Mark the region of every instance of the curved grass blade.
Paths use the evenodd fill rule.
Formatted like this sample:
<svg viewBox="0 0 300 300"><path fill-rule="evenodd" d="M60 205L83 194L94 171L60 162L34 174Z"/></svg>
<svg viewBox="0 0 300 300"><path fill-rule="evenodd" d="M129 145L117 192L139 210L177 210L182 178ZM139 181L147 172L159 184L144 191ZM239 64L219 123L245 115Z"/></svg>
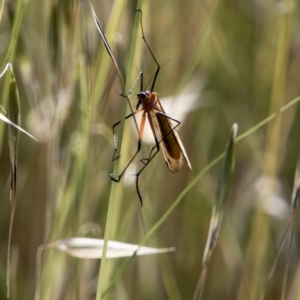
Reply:
<svg viewBox="0 0 300 300"><path fill-rule="evenodd" d="M134 58L136 45L137 27L138 29L139 16L136 15L135 18L132 33L132 37L130 49L130 53L128 63L128 67L126 79L126 83L124 87L124 91L123 95L125 95L128 101L123 101L122 112L122 121L120 125L118 144L117 147L120 153L121 147L124 128L124 122L126 114L127 103L129 103L130 109L132 113L133 111L129 99L131 84L131 78ZM97 289L96 299L100 300L102 296L102 292L105 275L106 255L109 237L111 220L112 220L112 214L114 203L115 185L116 184L112 183L109 199L109 203L106 224L104 238L103 255L99 272L99 276L98 280ZM113 173L115 174L118 169L118 159L114 165ZM140 9L140 4L141 0L137 0L136 9ZM135 125L137 130L138 130L136 119L134 118Z"/></svg>
<svg viewBox="0 0 300 300"><path fill-rule="evenodd" d="M300 154L299 152L297 164L295 172L294 184L292 196L291 201L291 208L292 210L296 209L297 206L299 201L300 191Z"/></svg>
<svg viewBox="0 0 300 300"><path fill-rule="evenodd" d="M122 77L121 73L116 60L115 59L111 49L108 43L103 30L100 22L97 16L91 3L90 1L90 5L94 21L95 24L101 38L102 42L106 49L109 55L113 62L115 68L121 81L123 87L124 85L125 87L124 81Z"/></svg>
<svg viewBox="0 0 300 300"><path fill-rule="evenodd" d="M73 257L84 259L102 259L104 243L103 239L88 238L82 237L76 237L78 238L62 239L46 245L41 245L38 249L37 253L36 268L36 284L35 299L38 300L40 292L41 264L41 259L43 250L50 249L54 248ZM126 257L130 257L145 255L159 254L164 253L171 252L177 250L173 247L165 248L139 247L139 245L130 244L111 240L109 239L107 249L106 258L110 259L117 258Z"/></svg>
<svg viewBox="0 0 300 300"><path fill-rule="evenodd" d="M234 169L235 161L235 155L234 146L238 128L237 123L232 126L231 134L225 150L225 155L223 159L219 176L218 186L217 190L216 201L214 205L210 225L209 232L203 257L202 264L202 268L201 272L195 293L193 298L194 300L202 298L203 290L205 284L206 276L206 270L212 254L215 247L222 223L223 218L226 204L228 197L231 182Z"/></svg>
<svg viewBox="0 0 300 300"><path fill-rule="evenodd" d="M55 248L60 251L65 253L71 256L84 259L101 259L102 257L104 243L103 239L88 238L80 237L79 238L75 238L58 240L55 244ZM140 247L137 245L131 244L110 240L108 242L106 257L111 258L130 257L133 255L146 255L163 253L172 251L176 251L174 247L170 248L165 248L161 249L149 247Z"/></svg>
<svg viewBox="0 0 300 300"><path fill-rule="evenodd" d="M8 69L10 69L10 84L9 88L8 111L8 118L1 113L0 114L0 120L1 120L9 124L8 143L9 141L10 167L10 218L8 238L7 255L7 268L6 272L7 296L9 299L10 275L10 264L11 242L12 233L15 210L16 205L17 177L17 159L18 151L19 135L20 131L24 132L32 138L36 140L35 138L20 127L20 105L18 89L16 83L13 71L12 65L8 63L5 68L3 72L0 74L0 78L5 74Z"/></svg>
<svg viewBox="0 0 300 300"><path fill-rule="evenodd" d="M112 61L117 72L123 87L128 93L121 94L121 96L124 96L127 100L131 113L133 113L133 109L130 101L129 100L129 96L126 96L131 94L131 89L129 92L129 88L126 88L125 85L120 69L115 58L113 54L110 46L106 38L100 22L90 1L90 5L93 17L94 22L96 26L98 32L101 38L101 40L107 51ZM138 133L138 125L135 117L133 117L135 124L135 126ZM119 140L121 141L122 139L122 134L123 130L121 127L120 132L120 136ZM130 76L126 77L130 80L131 76L131 72L130 71ZM118 145L119 153L120 151L120 145ZM126 83L126 87L128 85L127 81ZM124 117L125 119L125 115L124 113Z"/></svg>
<svg viewBox="0 0 300 300"><path fill-rule="evenodd" d="M18 152L19 134L19 130L15 127L9 124L9 130L8 137L9 143L10 165L10 216L9 233L8 242L7 265L7 297L9 297L10 270L10 261L11 241L12 231L15 211L16 203L16 194L17 188L16 184L17 180L17 158ZM9 99L8 106L8 116L11 121L18 126L20 125L20 108L19 95L15 79L13 72L11 72L10 85Z"/></svg>
<svg viewBox="0 0 300 300"><path fill-rule="evenodd" d="M210 259L213 250L216 244L217 238L221 227L224 214L224 210L228 196L231 181L234 169L235 161L235 155L234 146L238 128L237 124L234 124L232 128L230 138L227 144L219 176L218 188L217 190L216 201L213 210L207 242L202 262L203 266L207 265Z"/></svg>
<svg viewBox="0 0 300 300"><path fill-rule="evenodd" d="M16 128L17 130L22 132L29 136L31 138L35 140L36 141L38 141L35 137L30 134L19 126L12 122L9 118L5 117L1 112L0 115L0 120L4 121L5 122L11 126L12 127Z"/></svg>

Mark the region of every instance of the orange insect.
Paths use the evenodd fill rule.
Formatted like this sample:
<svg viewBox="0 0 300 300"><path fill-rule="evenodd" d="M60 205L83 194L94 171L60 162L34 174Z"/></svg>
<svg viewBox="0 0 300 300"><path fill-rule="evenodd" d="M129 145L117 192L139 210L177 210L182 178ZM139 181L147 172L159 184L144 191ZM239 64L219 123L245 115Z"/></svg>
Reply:
<svg viewBox="0 0 300 300"><path fill-rule="evenodd" d="M152 52L145 38L142 23L142 10L136 10L141 13L140 21L143 39L157 66L157 68L150 91L143 91L143 74L141 71L138 78L141 79L141 91L137 95L138 101L135 112L125 117L127 119L142 111L142 116L139 131L139 137L137 150L121 173L115 178L112 173L110 177L114 182L119 182L127 169L140 151L146 118L148 119L155 141L155 146L151 148L148 158L141 159L141 162L145 164L136 175L136 189L142 206L143 204L138 183L139 177L142 172L159 151L161 148L166 164L171 172L177 172L182 168L184 158L191 170L192 168L183 145L178 134L175 130L176 127L180 125L180 122L168 116L165 112L158 97L157 93L153 91L158 74L160 70L160 66ZM115 135L115 127L121 123L121 120L112 126L113 131L115 148L114 156L117 150ZM177 123L173 128L171 120ZM141 104L143 108L139 108ZM119 157L115 159L113 155L113 161Z"/></svg>

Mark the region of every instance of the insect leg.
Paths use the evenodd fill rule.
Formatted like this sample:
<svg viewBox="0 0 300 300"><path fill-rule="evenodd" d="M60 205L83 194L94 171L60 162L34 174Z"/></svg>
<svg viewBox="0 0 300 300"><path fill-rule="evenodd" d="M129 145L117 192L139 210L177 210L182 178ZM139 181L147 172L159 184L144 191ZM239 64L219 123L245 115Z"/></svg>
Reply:
<svg viewBox="0 0 300 300"><path fill-rule="evenodd" d="M144 165L136 175L136 188L139 199L141 203L141 207L143 204L142 197L139 190L139 177L142 172L150 162L156 155L160 150L160 148L158 140L155 134L155 129L151 117L149 117L149 123L153 133L154 133L154 136L156 145L153 147L152 148L149 156L147 160L147 162L145 162L142 160L141 160L144 164ZM153 153L152 153L155 148L157 150Z"/></svg>
<svg viewBox="0 0 300 300"><path fill-rule="evenodd" d="M117 151L117 147L115 131L115 127L119 125L122 121L119 121L113 125L112 128L113 134L114 150L112 161L116 160L116 159L120 158L120 155L116 157L115 156L115 155ZM125 120L129 118L132 117L141 110L138 110L134 112L125 117L124 121Z"/></svg>
<svg viewBox="0 0 300 300"><path fill-rule="evenodd" d="M158 115L160 115L164 117L169 120L171 120L177 123L174 127L171 127L171 123L169 121L170 127L171 128L169 132L163 136L162 137L160 141L158 142L160 143L170 134L181 124L181 122L171 117L170 117L164 113L160 111L154 110L153 111L154 113Z"/></svg>
<svg viewBox="0 0 300 300"><path fill-rule="evenodd" d="M157 146L152 147L151 152L152 153L155 148L156 150L152 155L152 156L147 159L147 163L143 163L145 164L136 175L136 187L137 193L141 203L141 207L143 204L142 197L139 190L139 177L142 172L146 167L159 151L160 150L159 143L155 137L156 145Z"/></svg>
<svg viewBox="0 0 300 300"><path fill-rule="evenodd" d="M127 169L132 162L135 158L139 152L141 148L141 144L143 132L144 130L145 120L146 116L145 113L143 113L141 121L141 124L139 132L139 137L137 150L130 160L129 161L121 173L116 177L113 176L113 174L110 174L111 181L112 180L116 182L119 182ZM137 110L137 111L130 115L125 118L125 119L128 118L133 115L140 111L141 110ZM114 125L117 125L121 122L119 122Z"/></svg>
<svg viewBox="0 0 300 300"><path fill-rule="evenodd" d="M136 12L140 12L141 15L140 20L142 35L142 37L149 51L157 66L157 68L156 72L154 76L153 82L151 88L151 92L153 92L156 80L161 67L160 66L153 53L151 49L146 40L144 33L142 19L142 12L139 8L139 10L136 10Z"/></svg>

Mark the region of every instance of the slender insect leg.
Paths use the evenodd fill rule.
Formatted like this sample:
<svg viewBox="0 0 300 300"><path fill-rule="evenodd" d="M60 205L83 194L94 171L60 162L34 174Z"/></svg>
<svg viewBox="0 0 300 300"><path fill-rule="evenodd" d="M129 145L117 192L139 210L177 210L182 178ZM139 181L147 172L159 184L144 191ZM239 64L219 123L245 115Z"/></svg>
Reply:
<svg viewBox="0 0 300 300"><path fill-rule="evenodd" d="M140 71L139 75L141 79L140 90L141 92L143 89L143 73L141 72ZM141 103L139 99L138 102L136 106L136 109L138 109Z"/></svg>
<svg viewBox="0 0 300 300"><path fill-rule="evenodd" d="M139 199L141 203L141 206L143 206L142 196L141 195L139 189L139 177L142 172L150 162L156 155L160 150L160 148L158 140L155 137L156 146L152 147L151 152L152 153L155 148L156 150L157 151L153 153L151 157L148 158L147 163L145 163L145 164L136 175L136 188Z"/></svg>
<svg viewBox="0 0 300 300"><path fill-rule="evenodd" d="M116 181L114 182L119 182L127 169L132 162L135 158L139 152L141 148L142 135L143 135L144 128L146 116L144 112L142 116L141 123L139 133L139 137L137 150L123 170L116 178L111 173L110 176L111 180ZM140 111L138 110L135 113ZM130 117L131 115L127 116Z"/></svg>
<svg viewBox="0 0 300 300"><path fill-rule="evenodd" d="M113 125L112 128L113 134L114 150L112 161L116 160L116 159L120 158L120 155L116 157L115 156L115 155L117 151L117 147L115 131L115 127L119 125L122 121L119 121ZM134 112L125 117L125 120L129 118L134 116L137 113L141 111L139 110L138 110Z"/></svg>
<svg viewBox="0 0 300 300"><path fill-rule="evenodd" d="M140 104L138 101L136 111L133 111L131 103L129 100L129 98L132 93L132 90L140 78L141 80L141 85L143 85L143 74L144 73L140 72L133 85L129 92L129 95L119 94L123 97L126 98L129 104L131 113L127 116L126 116L124 120L128 119L128 118L132 117L134 118L135 126L140 138L139 139L138 150L134 157L130 160L128 164L121 174L116 178L111 174L110 173L110 178L114 181L119 182L124 173L139 151L141 146L141 135L135 116L135 114L143 110L137 108ZM120 158L120 155L116 157L115 156L117 152L117 145L115 131L115 127L119 125L122 121L119 121L112 126L113 135L114 147L114 151L112 161L116 160L116 159Z"/></svg>
<svg viewBox="0 0 300 300"><path fill-rule="evenodd" d="M134 88L140 78L141 78L141 84L143 84L143 76L142 72L140 72L137 77L133 85L129 91L129 94L127 95L123 94L123 93L119 95L127 99L131 113L132 117L133 115L135 126L138 133L139 131L136 119L134 116L135 112L134 112L130 101L129 98L131 96L133 88ZM137 110L138 110L138 106L139 104L138 102L136 109ZM116 146L115 149L113 157L114 157L116 150ZM114 138L114 143L115 141L115 136ZM125 120L127 118L126 116ZM120 122L117 123L120 124Z"/></svg>
<svg viewBox="0 0 300 300"><path fill-rule="evenodd" d="M140 12L141 15L140 20L142 35L142 37L149 51L157 66L157 68L156 72L154 76L153 82L151 88L151 92L153 92L156 80L161 67L160 66L160 65L156 59L151 49L146 40L144 33L142 19L142 12L139 8L139 10L136 10L136 12Z"/></svg>
<svg viewBox="0 0 300 300"><path fill-rule="evenodd" d="M153 110L154 113L157 114L161 115L172 121L176 122L177 123L172 129L170 132L171 132L181 124L181 122L169 116L162 112L157 110Z"/></svg>
<svg viewBox="0 0 300 300"><path fill-rule="evenodd" d="M159 144L163 139L161 141L157 141L156 137L155 139L156 145L152 147L151 146L150 152L148 158L143 158L140 160L145 166L149 164L149 163L160 149ZM153 155L153 151L155 150L156 150L156 153L155 151Z"/></svg>
<svg viewBox="0 0 300 300"><path fill-rule="evenodd" d="M133 86L132 88L129 92L129 95L120 94L120 96L121 96L125 98L126 98L130 108L131 113L133 114L136 112L134 112L130 101L129 98L132 92ZM138 128L137 122L135 117L133 116L134 121L137 132L139 131ZM139 75L136 81L137 81L140 76L141 75Z"/></svg>
<svg viewBox="0 0 300 300"><path fill-rule="evenodd" d="M139 185L138 180L139 182L139 177L142 172L150 162L156 155L160 150L160 148L158 140L156 136L154 135L156 145L151 149L151 154L155 148L156 149L156 153L155 151L151 156L151 157L149 156L147 163L143 163L145 164L136 175L136 187L137 193L141 203L141 207L143 204L143 203L141 195L139 189ZM153 133L155 132L155 129L151 117L148 117L149 123ZM145 113L144 114L145 116Z"/></svg>
<svg viewBox="0 0 300 300"><path fill-rule="evenodd" d="M143 74L144 73L140 72L141 83L140 84L140 91L144 90L143 89Z"/></svg>
<svg viewBox="0 0 300 300"><path fill-rule="evenodd" d="M133 116L135 125L137 132L139 132L139 131L136 119L134 116L137 112L138 110L139 112L138 108L139 102L137 105L136 111L133 111L133 109L130 101L129 98L131 95L134 87L140 78L141 78L141 84L143 84L143 76L142 72L140 72L133 85L131 89L130 90L128 95L122 94L119 95L125 98L126 98L130 108L131 114L127 116L126 116L124 120L128 119L129 117ZM120 158L120 155L116 157L115 156L115 155L117 151L117 145L116 141L115 132L114 130L116 126L120 124L123 121L120 121L116 123L112 126L113 133L114 149L114 151L112 161L116 160L116 159Z"/></svg>

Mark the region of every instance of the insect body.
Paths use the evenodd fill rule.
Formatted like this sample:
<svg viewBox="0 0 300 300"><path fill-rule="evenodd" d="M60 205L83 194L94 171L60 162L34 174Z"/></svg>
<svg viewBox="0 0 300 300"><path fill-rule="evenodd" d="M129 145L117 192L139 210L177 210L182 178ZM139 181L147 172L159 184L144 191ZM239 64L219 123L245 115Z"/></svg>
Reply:
<svg viewBox="0 0 300 300"><path fill-rule="evenodd" d="M127 169L139 152L141 148L141 143L146 120L147 117L155 140L155 146L151 148L148 158L141 159L141 161L144 165L136 175L136 189L142 206L143 203L141 195L139 191L139 182L138 184L139 177L142 172L159 151L161 148L166 164L170 171L177 172L182 168L184 158L190 168L192 168L187 155L178 134L175 130L176 127L180 125L180 122L168 116L165 112L158 97L157 93L153 91L158 74L160 70L160 66L153 54L145 38L142 23L142 12L139 10L141 14L140 22L142 31L143 39L157 66L157 68L150 91L143 91L143 73L141 72L137 80L140 78L141 82L141 92L137 94L138 101L135 112L125 117L125 120L142 111L142 116L139 131L139 137L137 150L118 177L114 177L112 173L110 176L113 181L119 182ZM120 121L113 125L113 129L115 149L113 160L114 160L120 157L114 157L117 150L115 140L115 127L121 123ZM177 123L174 127L171 122L171 121Z"/></svg>

